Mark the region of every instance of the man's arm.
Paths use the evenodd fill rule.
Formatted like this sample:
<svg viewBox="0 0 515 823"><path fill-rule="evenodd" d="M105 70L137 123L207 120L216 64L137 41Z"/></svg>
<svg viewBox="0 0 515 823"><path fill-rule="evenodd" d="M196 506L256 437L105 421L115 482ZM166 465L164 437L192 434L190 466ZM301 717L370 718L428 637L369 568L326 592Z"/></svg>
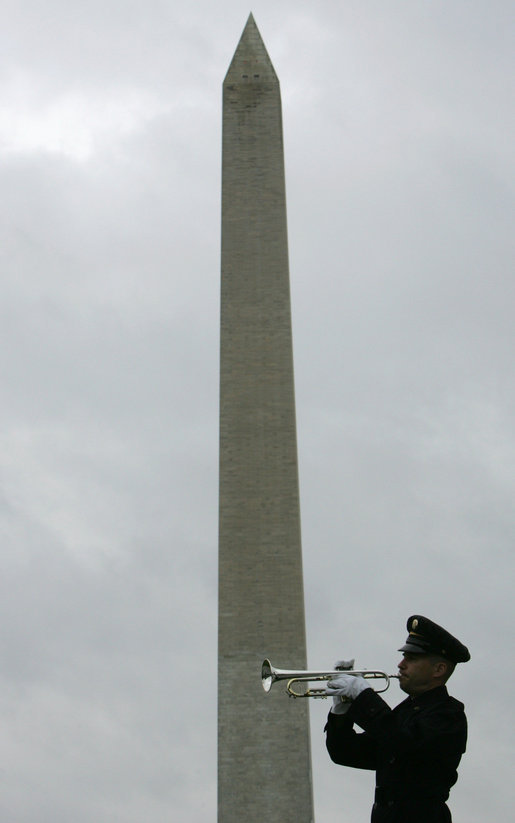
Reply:
<svg viewBox="0 0 515 823"><path fill-rule="evenodd" d="M326 746L331 759L338 764L358 768L376 770L376 741L365 733L357 733L353 728L353 723L348 714L340 715L330 712L325 728L326 736Z"/></svg>
<svg viewBox="0 0 515 823"><path fill-rule="evenodd" d="M461 755L465 750L467 733L466 720L462 704L450 698L427 707L421 707L416 704L405 703L402 711L406 722L399 722L398 709L393 712L381 697L371 689L367 689L354 701L348 713L348 719L361 727L383 751L387 749L392 755L413 756L433 755L439 752L455 753Z"/></svg>

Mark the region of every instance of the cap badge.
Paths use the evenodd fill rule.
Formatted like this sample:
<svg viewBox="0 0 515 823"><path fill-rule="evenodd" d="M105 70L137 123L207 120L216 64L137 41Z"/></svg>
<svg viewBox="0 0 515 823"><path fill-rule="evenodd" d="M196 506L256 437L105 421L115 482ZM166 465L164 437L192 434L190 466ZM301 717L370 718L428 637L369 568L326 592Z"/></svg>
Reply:
<svg viewBox="0 0 515 823"><path fill-rule="evenodd" d="M412 629L416 629L418 626L418 620L416 617L412 622Z"/></svg>

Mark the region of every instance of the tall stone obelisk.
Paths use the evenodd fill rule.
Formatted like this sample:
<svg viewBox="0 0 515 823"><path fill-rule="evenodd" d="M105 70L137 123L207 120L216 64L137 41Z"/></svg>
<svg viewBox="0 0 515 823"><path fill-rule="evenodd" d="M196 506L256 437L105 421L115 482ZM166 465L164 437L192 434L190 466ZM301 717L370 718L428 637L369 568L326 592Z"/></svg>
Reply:
<svg viewBox="0 0 515 823"><path fill-rule="evenodd" d="M223 84L222 235L220 420L219 580L218 771L218 823L311 823L313 816L308 700L289 700L279 684L266 696L260 682L261 662L266 655L278 668L306 668L306 654L289 281L281 103L279 82L252 15L247 23Z"/></svg>

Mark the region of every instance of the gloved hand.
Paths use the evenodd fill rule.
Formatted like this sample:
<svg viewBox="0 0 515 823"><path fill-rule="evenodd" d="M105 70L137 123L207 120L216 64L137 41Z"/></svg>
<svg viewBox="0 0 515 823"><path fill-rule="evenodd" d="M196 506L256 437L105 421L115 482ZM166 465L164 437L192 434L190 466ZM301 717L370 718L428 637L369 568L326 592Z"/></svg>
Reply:
<svg viewBox="0 0 515 823"><path fill-rule="evenodd" d="M364 677L346 674L341 674L328 682L326 688L326 692L329 696L338 697L344 697L351 701L356 699L362 691L371 687Z"/></svg>
<svg viewBox="0 0 515 823"><path fill-rule="evenodd" d="M343 660L337 661L334 665L334 669L340 670L344 671L353 669L355 662L355 658L348 660Z"/></svg>
<svg viewBox="0 0 515 823"><path fill-rule="evenodd" d="M331 713L342 715L346 713L349 709L351 704L350 700L345 697L342 701L342 696L336 694L333 698L333 705L331 709ZM348 660L338 660L334 665L334 669L344 671L353 669L356 660L353 658Z"/></svg>
<svg viewBox="0 0 515 823"><path fill-rule="evenodd" d="M347 713L352 703L353 702L349 700L340 696L333 696L333 705L330 711L331 713L339 715L343 715Z"/></svg>

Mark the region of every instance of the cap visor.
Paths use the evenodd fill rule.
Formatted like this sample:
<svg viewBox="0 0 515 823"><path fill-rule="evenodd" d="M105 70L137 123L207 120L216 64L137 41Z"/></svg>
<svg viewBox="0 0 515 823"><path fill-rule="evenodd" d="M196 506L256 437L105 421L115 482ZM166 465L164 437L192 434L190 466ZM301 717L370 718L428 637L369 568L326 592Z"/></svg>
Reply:
<svg viewBox="0 0 515 823"><path fill-rule="evenodd" d="M427 650L415 644L406 643L397 651L405 652L423 654L427 654Z"/></svg>

